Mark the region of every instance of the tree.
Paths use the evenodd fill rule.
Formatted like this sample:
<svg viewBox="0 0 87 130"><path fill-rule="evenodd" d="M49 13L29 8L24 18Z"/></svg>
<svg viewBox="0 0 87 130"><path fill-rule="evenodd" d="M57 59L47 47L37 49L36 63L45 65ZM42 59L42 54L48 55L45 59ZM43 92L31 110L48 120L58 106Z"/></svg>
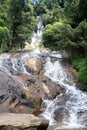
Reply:
<svg viewBox="0 0 87 130"><path fill-rule="evenodd" d="M24 0L23 1L19 0L11 0L10 8L11 14L11 19L12 23L11 27L12 33L12 45L14 46L18 46L22 47L25 40L31 39L30 38L34 29L35 24L34 11L33 7L29 1L29 3L24 1Z"/></svg>
<svg viewBox="0 0 87 130"><path fill-rule="evenodd" d="M18 26L16 31L17 31L18 36L18 40L20 43L20 44L22 48L22 43L25 41L30 42L31 36L32 36L32 32L35 30L35 26L36 22L34 16L33 15L34 11L33 13L33 9L32 5L28 4L26 4L22 12L21 11L22 15L22 22L20 26Z"/></svg>
<svg viewBox="0 0 87 130"><path fill-rule="evenodd" d="M78 7L78 16L80 21L83 21L81 20L87 19L87 1L85 0L80 0Z"/></svg>
<svg viewBox="0 0 87 130"><path fill-rule="evenodd" d="M70 39L69 41L71 34L72 30L71 26L62 22L56 22L52 25L50 24L46 26L46 27L43 33L43 43L45 46L50 48L54 50L57 49L55 50L62 49L67 49L67 50L71 48Z"/></svg>
<svg viewBox="0 0 87 130"><path fill-rule="evenodd" d="M73 30L73 38L72 42L74 43L75 49L79 52L77 53L84 54L86 55L87 53L87 24L86 20L84 20L74 29Z"/></svg>
<svg viewBox="0 0 87 130"><path fill-rule="evenodd" d="M0 27L0 47L2 52L7 50L8 48L8 47L9 43L8 45L10 38L10 33L7 27Z"/></svg>

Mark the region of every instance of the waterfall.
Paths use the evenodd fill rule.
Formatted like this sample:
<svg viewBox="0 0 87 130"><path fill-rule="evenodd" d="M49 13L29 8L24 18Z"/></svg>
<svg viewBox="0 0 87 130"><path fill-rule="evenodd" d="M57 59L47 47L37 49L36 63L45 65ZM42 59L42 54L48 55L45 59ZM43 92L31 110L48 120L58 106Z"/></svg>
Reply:
<svg viewBox="0 0 87 130"><path fill-rule="evenodd" d="M46 106L44 112L40 115L49 120L49 125L52 126L53 129L52 130L64 129L71 128L82 128L85 126L85 122L87 122L87 93L85 92L80 91L82 90L77 89L76 84L73 82L74 78L70 72L68 71L67 70L68 66L67 68L63 63L62 65L62 54L61 54L57 52L45 51L38 48L39 49L35 49L41 41L42 35L43 26L41 21L39 21L38 24L38 30L36 34L34 31L31 43L31 45L34 49L34 50L27 52L22 52L18 54L4 54L0 55L0 74L4 73L4 76L8 75L12 80L15 80L19 85L20 83L22 88L23 87L26 91L27 89L26 84L22 81L23 80L16 75L19 74L21 75L22 73L27 75L32 76L31 70L27 70L26 67L25 62L28 58L35 57L39 57L45 59L45 61L43 64L44 75L57 84L60 85L61 88L64 88L65 92L60 94L54 99L43 99L44 102ZM54 112L60 108L62 108L66 109L67 112L68 110L68 117L65 112L64 114L63 112L64 117L61 124L58 126L57 127L57 122L54 117L55 117ZM64 100L64 104L60 102L62 101L60 100ZM54 129L53 127L54 125Z"/></svg>

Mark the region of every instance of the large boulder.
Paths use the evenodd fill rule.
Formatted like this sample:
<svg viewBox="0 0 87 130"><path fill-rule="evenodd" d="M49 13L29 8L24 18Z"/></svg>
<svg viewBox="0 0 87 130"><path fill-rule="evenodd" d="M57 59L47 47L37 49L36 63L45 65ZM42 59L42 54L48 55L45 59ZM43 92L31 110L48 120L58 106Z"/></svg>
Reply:
<svg viewBox="0 0 87 130"><path fill-rule="evenodd" d="M1 113L0 116L0 130L25 130L23 129L28 130L46 130L48 126L49 123L47 122L49 121L41 118L40 118L33 116L35 115L25 114L20 114L6 113Z"/></svg>
<svg viewBox="0 0 87 130"><path fill-rule="evenodd" d="M41 58L37 57L31 57L27 59L26 59L25 63L28 71L28 68L32 69L32 72L35 74L39 74L39 73L42 68L42 63L43 63Z"/></svg>

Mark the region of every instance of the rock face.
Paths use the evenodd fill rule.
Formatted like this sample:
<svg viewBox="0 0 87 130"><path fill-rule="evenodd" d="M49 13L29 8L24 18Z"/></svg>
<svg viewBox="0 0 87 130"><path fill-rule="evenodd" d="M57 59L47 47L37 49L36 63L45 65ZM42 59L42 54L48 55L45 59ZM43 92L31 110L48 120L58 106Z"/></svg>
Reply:
<svg viewBox="0 0 87 130"><path fill-rule="evenodd" d="M33 116L35 115L25 114L20 114L6 113L1 113L0 116L0 130L46 130L48 126L48 121L44 119Z"/></svg>

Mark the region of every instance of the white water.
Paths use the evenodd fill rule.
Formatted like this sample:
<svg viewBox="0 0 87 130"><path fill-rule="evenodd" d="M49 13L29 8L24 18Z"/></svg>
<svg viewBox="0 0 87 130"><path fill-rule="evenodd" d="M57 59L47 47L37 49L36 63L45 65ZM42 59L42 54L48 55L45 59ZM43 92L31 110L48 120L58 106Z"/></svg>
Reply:
<svg viewBox="0 0 87 130"><path fill-rule="evenodd" d="M42 34L43 26L41 21L38 21L37 28L38 28L36 33L35 31L33 34L33 36L31 40L31 44L32 48L33 48L37 47L40 43L41 42Z"/></svg>
<svg viewBox="0 0 87 130"><path fill-rule="evenodd" d="M48 59L47 57L47 61L44 68L45 70L44 76L45 75L51 79L52 80L56 82L62 86L66 89L66 94L70 95L69 96L69 98L67 102L66 103L65 107L68 109L69 113L69 117L67 120L66 116L63 120L63 125L58 127L59 128L55 128L55 130L59 129L70 128L81 128L86 127L83 124L84 121L87 120L87 115L86 115L87 113L83 114L83 116L78 116L78 113L87 111L87 93L83 93L82 91L78 90L73 82L73 78L72 75L66 72L66 69L63 68L60 62L60 60L58 60L52 63L51 60L50 56ZM55 125L56 121L55 123L54 116L54 112L59 106L55 103L59 100L59 96L61 96L60 94L57 98L52 101L48 100L44 102L46 102L46 107L47 105L45 112L43 114L44 117L50 121L50 125Z"/></svg>

